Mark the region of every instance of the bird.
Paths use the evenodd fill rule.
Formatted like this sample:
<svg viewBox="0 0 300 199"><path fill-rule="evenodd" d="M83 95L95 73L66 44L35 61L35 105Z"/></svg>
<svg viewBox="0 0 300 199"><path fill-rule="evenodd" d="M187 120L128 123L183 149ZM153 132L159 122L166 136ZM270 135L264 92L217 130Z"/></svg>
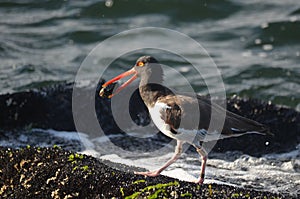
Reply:
<svg viewBox="0 0 300 199"><path fill-rule="evenodd" d="M122 90L136 79L140 77L139 90L140 95L148 110L152 120L155 125L163 134L176 140L176 145L174 155L163 165L159 169L152 171L135 172L135 174L154 177L159 175L164 170L178 159L183 151L183 144L187 143L193 146L201 157L201 168L199 177L194 182L199 184L203 184L205 176L205 171L208 154L203 146L204 142L209 141L239 136L249 133L255 133L265 135L272 134L267 126L253 120L241 116L231 112L223 108L206 97L199 95L194 95L186 93L176 93L162 84L164 75L160 64L153 56L143 56L138 58L133 67L129 70L104 83L99 93L101 97L111 98ZM225 113L224 125L222 129L217 132L209 129L210 120L212 109L220 114ZM132 76L128 80L111 93L106 95L107 89L110 85L127 76ZM195 118L199 118L199 121L190 123L189 121L195 121ZM183 125L181 121L187 121Z"/></svg>

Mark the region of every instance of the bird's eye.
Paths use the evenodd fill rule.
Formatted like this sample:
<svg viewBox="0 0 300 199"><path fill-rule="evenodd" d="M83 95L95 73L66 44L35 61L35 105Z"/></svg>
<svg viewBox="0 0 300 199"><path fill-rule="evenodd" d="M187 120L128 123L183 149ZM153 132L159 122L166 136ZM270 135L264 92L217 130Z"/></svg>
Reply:
<svg viewBox="0 0 300 199"><path fill-rule="evenodd" d="M139 61L136 65L141 67L145 65L144 64L142 61Z"/></svg>

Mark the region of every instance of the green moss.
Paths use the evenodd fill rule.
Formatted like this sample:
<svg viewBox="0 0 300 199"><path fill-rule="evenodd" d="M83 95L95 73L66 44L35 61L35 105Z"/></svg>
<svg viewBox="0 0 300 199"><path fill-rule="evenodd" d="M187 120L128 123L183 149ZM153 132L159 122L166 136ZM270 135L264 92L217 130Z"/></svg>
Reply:
<svg viewBox="0 0 300 199"><path fill-rule="evenodd" d="M179 186L179 182L177 181L173 181L175 182L171 182L163 184L160 183L155 185L150 185L144 188L140 191L133 194L129 196L126 196L125 199L133 199L137 198L143 193L149 194L147 198L157 198L160 193L164 193L166 188L172 186ZM150 194L151 192L153 193L151 194ZM153 192L154 191L154 194Z"/></svg>
<svg viewBox="0 0 300 199"><path fill-rule="evenodd" d="M147 182L143 179L139 180L137 180L132 183L134 184L144 183Z"/></svg>
<svg viewBox="0 0 300 199"><path fill-rule="evenodd" d="M83 154L77 154L76 152L75 157L77 159L83 160L82 159L84 158Z"/></svg>
<svg viewBox="0 0 300 199"><path fill-rule="evenodd" d="M75 153L77 154L70 154L68 158L68 161L71 162L72 162L72 164L78 163L77 162L77 160L82 160L84 158L83 154L79 154Z"/></svg>
<svg viewBox="0 0 300 199"><path fill-rule="evenodd" d="M70 154L68 158L68 161L72 161L70 162L74 161L75 156L73 155L75 154Z"/></svg>
<svg viewBox="0 0 300 199"><path fill-rule="evenodd" d="M237 198L241 195L238 193L233 193L232 195L231 193L231 198Z"/></svg>
<svg viewBox="0 0 300 199"><path fill-rule="evenodd" d="M138 198L138 196L143 192L136 192L132 194L133 195L127 196L124 198L126 199L133 199Z"/></svg>
<svg viewBox="0 0 300 199"><path fill-rule="evenodd" d="M124 188L122 187L121 186L120 191L123 198L125 196L124 192Z"/></svg>
<svg viewBox="0 0 300 199"><path fill-rule="evenodd" d="M165 193L165 190L161 189L160 189L158 190L157 190L151 195L146 198L150 199L154 199L158 198L160 193Z"/></svg>
<svg viewBox="0 0 300 199"><path fill-rule="evenodd" d="M192 194L188 192L181 194L181 197L188 197L192 198Z"/></svg>
<svg viewBox="0 0 300 199"><path fill-rule="evenodd" d="M212 196L213 193L212 186L210 183L208 186L209 190L208 188L209 194L209 196Z"/></svg>
<svg viewBox="0 0 300 199"><path fill-rule="evenodd" d="M12 157L13 153L10 151L7 152L9 157Z"/></svg>
<svg viewBox="0 0 300 199"><path fill-rule="evenodd" d="M79 166L75 166L73 169L74 172L78 167Z"/></svg>
<svg viewBox="0 0 300 199"><path fill-rule="evenodd" d="M55 144L53 146L54 149L61 149L61 147Z"/></svg>
<svg viewBox="0 0 300 199"><path fill-rule="evenodd" d="M89 167L86 165L81 167L83 171L88 171Z"/></svg>

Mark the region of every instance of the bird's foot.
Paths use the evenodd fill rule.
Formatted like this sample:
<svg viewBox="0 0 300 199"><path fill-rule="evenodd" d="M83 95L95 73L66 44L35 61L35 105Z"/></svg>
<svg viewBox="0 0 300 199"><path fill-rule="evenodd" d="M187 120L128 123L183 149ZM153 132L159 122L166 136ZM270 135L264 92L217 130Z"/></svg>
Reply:
<svg viewBox="0 0 300 199"><path fill-rule="evenodd" d="M194 181L194 183L201 184L202 185L204 181L205 174L203 173L201 173L198 179Z"/></svg>
<svg viewBox="0 0 300 199"><path fill-rule="evenodd" d="M204 181L204 178L198 178L198 179L193 181L194 183L202 185Z"/></svg>
<svg viewBox="0 0 300 199"><path fill-rule="evenodd" d="M201 179L194 180L191 182L198 184L203 184L204 180L204 178L199 178Z"/></svg>
<svg viewBox="0 0 300 199"><path fill-rule="evenodd" d="M152 177L158 176L160 173L156 171L149 171L145 172L134 172L134 174L142 175Z"/></svg>

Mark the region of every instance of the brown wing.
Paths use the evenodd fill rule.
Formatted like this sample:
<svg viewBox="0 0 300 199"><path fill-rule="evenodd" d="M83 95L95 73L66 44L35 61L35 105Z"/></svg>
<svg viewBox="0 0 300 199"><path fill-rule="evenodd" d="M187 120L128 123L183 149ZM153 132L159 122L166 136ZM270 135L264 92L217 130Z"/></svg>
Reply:
<svg viewBox="0 0 300 199"><path fill-rule="evenodd" d="M169 95L159 99L159 101L165 103L168 108L161 112L161 116L164 121L175 131L179 128L183 128L187 130L203 129L208 130L209 126L211 131L221 131L222 134L227 135L238 134L242 134L253 131L263 133L268 133L268 128L264 125L257 122L235 114L231 112L224 109L209 99L205 97L199 96L173 95ZM216 117L211 118L213 110ZM222 114L225 118L225 120L222 120Z"/></svg>
<svg viewBox="0 0 300 199"><path fill-rule="evenodd" d="M199 113L197 100L198 99L187 96L179 95L169 95L164 97L157 100L167 105L166 109L161 111L161 117L166 123L170 125L171 129L171 130L175 131L179 128L190 130L198 129L199 125Z"/></svg>
<svg viewBox="0 0 300 199"><path fill-rule="evenodd" d="M176 97L177 96L172 95L166 96L164 98L157 100L167 105L167 108L161 111L161 117L166 123L170 125L171 129L174 130L179 128L181 122L182 110L180 106L179 102Z"/></svg>

